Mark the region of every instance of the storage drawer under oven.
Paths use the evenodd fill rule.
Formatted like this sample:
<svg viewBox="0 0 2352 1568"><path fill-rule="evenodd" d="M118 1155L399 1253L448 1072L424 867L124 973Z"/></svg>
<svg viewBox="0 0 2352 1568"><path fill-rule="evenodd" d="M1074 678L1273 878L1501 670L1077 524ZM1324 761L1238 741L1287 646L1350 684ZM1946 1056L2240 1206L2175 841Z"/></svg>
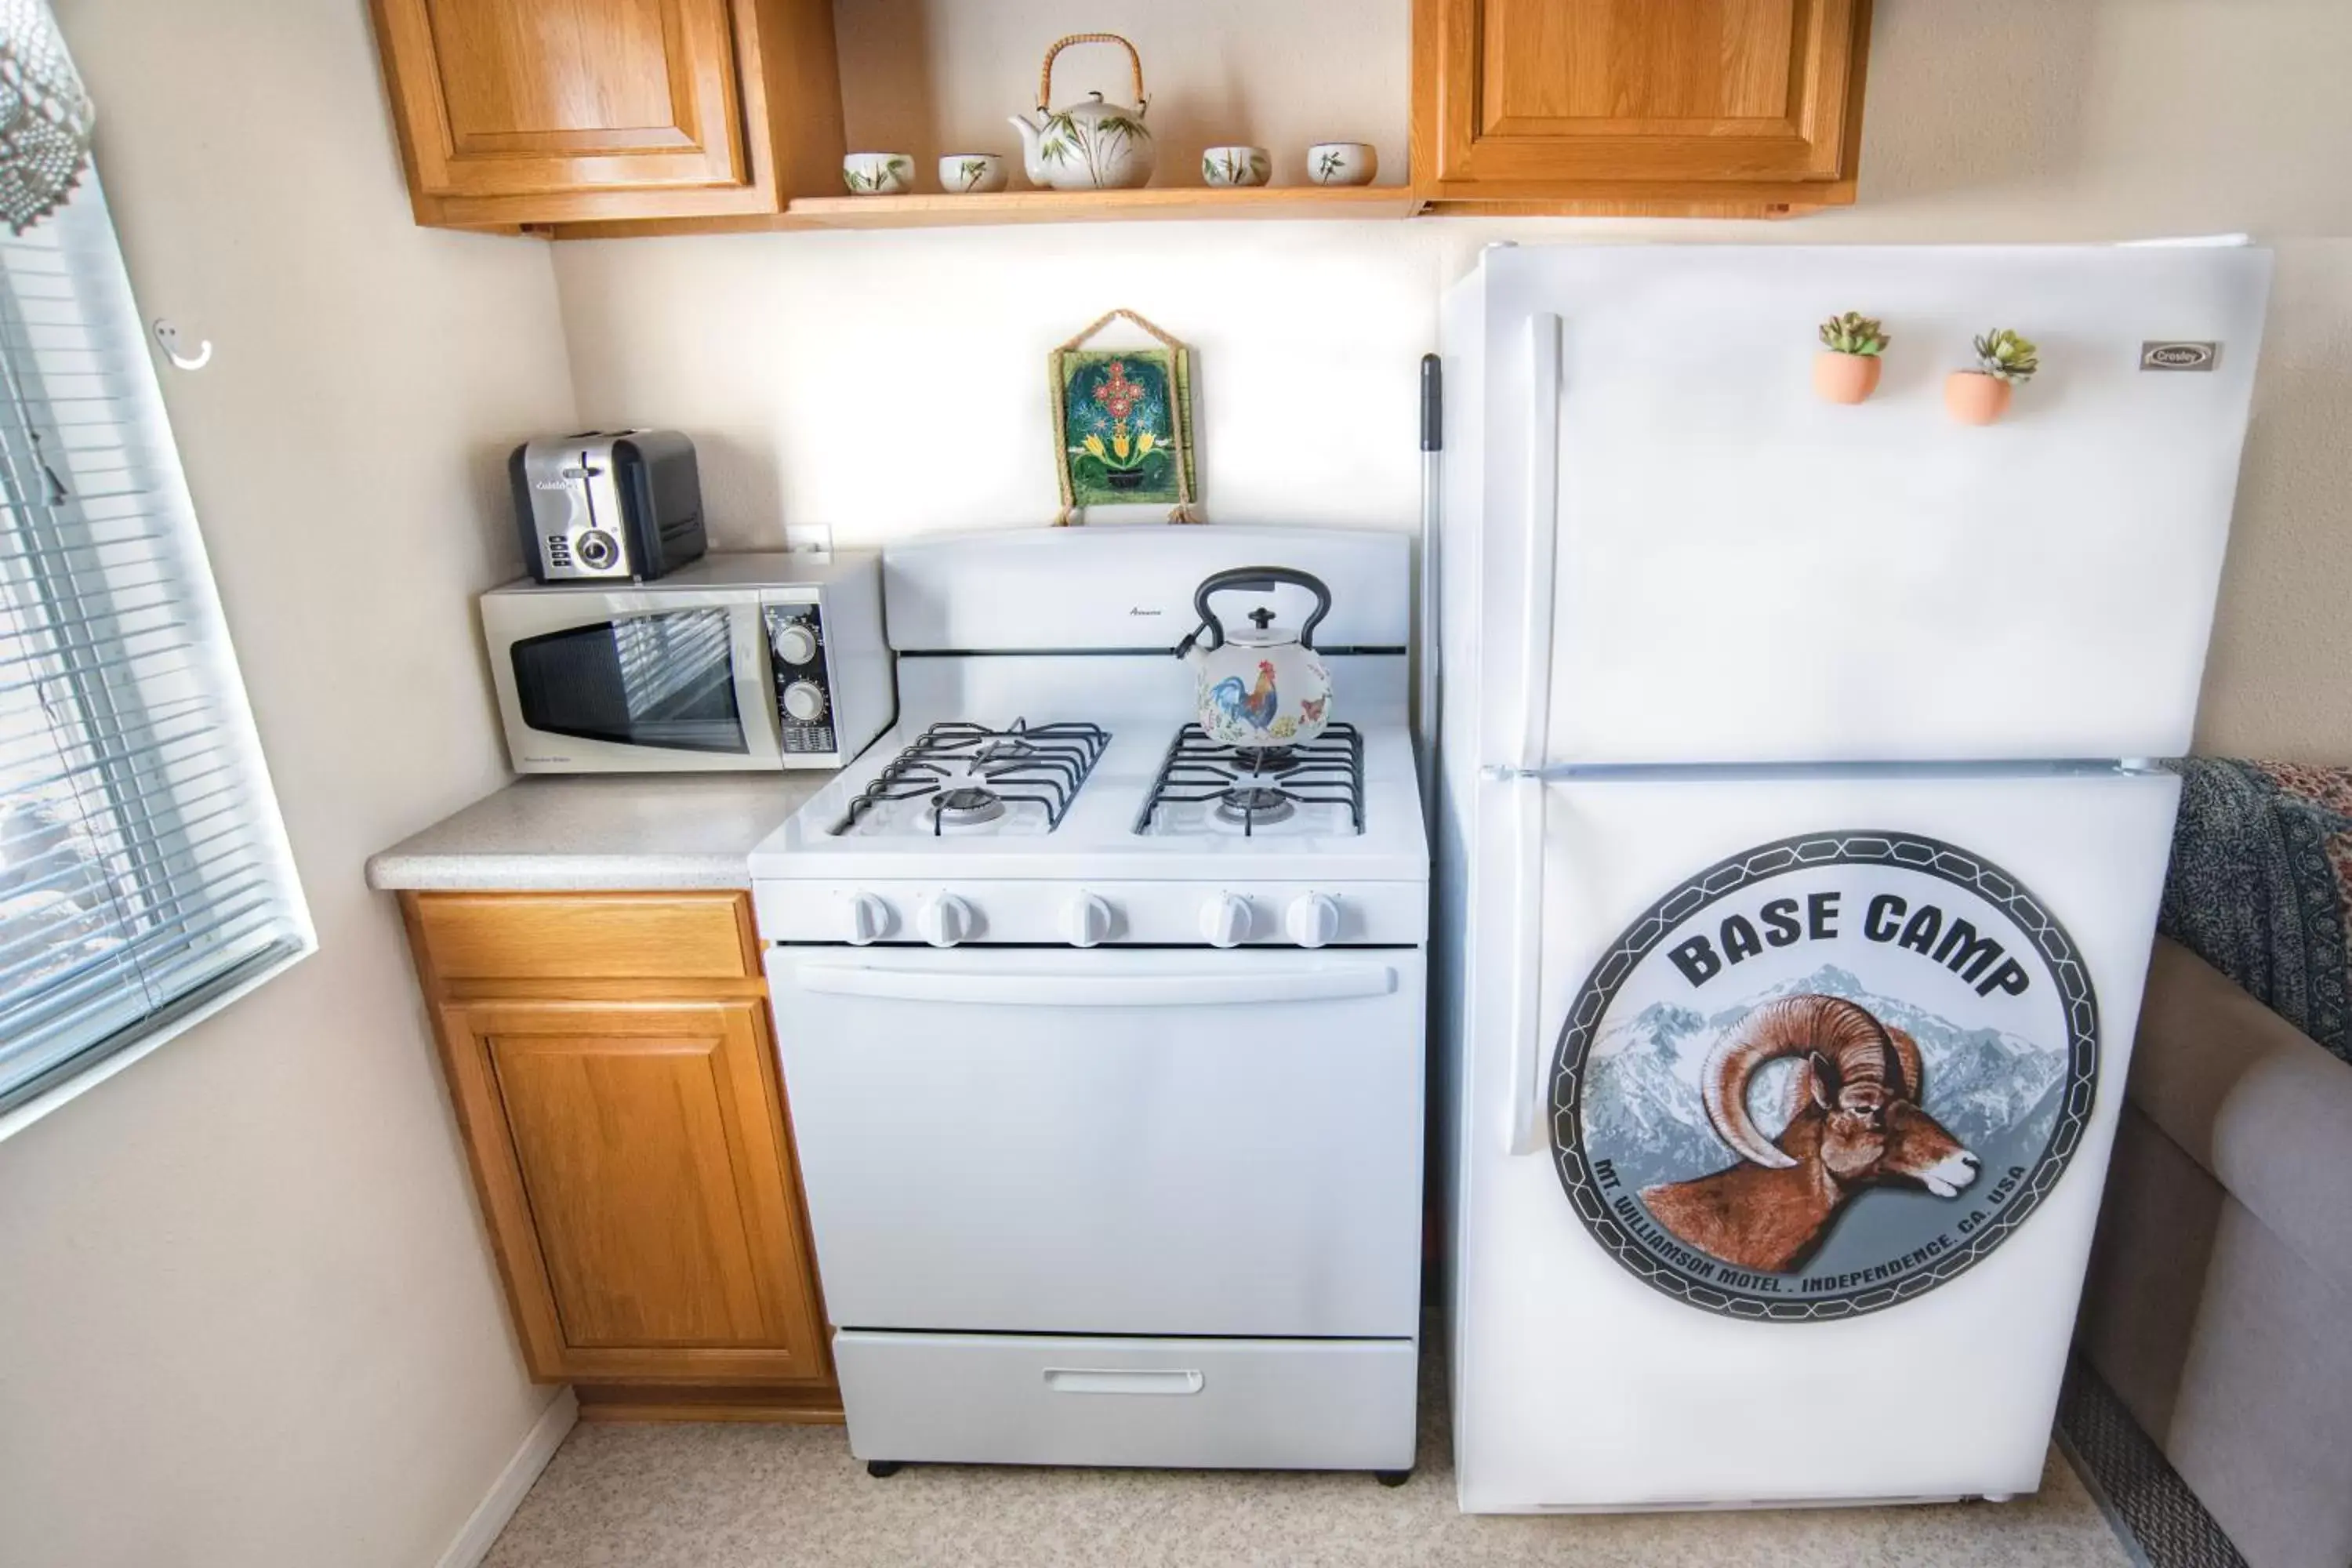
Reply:
<svg viewBox="0 0 2352 1568"><path fill-rule="evenodd" d="M1417 1331L1422 1219L1423 960L1418 950L769 949L767 960L782 1060L829 1316L845 1329L1273 1337L1404 1338Z"/></svg>
<svg viewBox="0 0 2352 1568"><path fill-rule="evenodd" d="M834 1346L854 1455L867 1460L1123 1466L1403 1470L1414 1459L1416 1353L1412 1341L1185 1340L898 1333L841 1331Z"/></svg>

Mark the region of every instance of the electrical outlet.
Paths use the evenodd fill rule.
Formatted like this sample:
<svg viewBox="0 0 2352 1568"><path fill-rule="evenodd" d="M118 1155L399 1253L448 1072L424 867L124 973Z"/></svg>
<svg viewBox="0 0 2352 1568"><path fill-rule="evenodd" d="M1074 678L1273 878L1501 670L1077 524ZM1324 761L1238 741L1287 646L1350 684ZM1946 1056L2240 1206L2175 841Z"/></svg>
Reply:
<svg viewBox="0 0 2352 1568"><path fill-rule="evenodd" d="M830 552L833 547L831 528L829 524L814 523L810 524L787 524L784 531L785 547L788 552Z"/></svg>

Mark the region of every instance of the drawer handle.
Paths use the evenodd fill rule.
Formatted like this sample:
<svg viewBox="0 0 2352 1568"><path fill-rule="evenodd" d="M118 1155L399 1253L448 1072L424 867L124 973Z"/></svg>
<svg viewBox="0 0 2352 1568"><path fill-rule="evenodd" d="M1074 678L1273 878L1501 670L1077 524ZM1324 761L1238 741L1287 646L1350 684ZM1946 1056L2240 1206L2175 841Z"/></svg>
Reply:
<svg viewBox="0 0 2352 1568"><path fill-rule="evenodd" d="M1043 1375L1049 1389L1057 1394L1099 1394L1190 1395L1202 1392L1205 1375L1197 1370L1047 1368Z"/></svg>

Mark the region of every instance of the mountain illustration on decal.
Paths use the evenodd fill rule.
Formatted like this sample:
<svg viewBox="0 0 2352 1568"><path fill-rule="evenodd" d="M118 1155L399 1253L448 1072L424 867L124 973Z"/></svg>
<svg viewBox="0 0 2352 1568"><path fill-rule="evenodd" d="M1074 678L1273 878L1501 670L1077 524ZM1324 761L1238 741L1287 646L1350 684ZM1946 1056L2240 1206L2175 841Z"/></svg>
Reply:
<svg viewBox="0 0 2352 1568"><path fill-rule="evenodd" d="M2063 1041L2043 1045L1994 1027L1963 1028L1907 1001L1873 993L1850 971L1826 964L1805 976L1774 985L1704 1017L1690 1009L1659 1002L1602 1030L1588 1054L1580 1118L1583 1145L1590 1156L1611 1159L1629 1184L1680 1179L1729 1166L1737 1158L1707 1120L1698 1084L1706 1058L1725 1031L1762 1003L1798 994L1837 995L1860 1004L1887 1026L1909 1032L1919 1042L1926 1081L1925 1109L1958 1139L1973 1146L2040 1146L2054 1125L2067 1066ZM1787 1086L1798 1065L1782 1059L1756 1072L1748 1098L1755 1122L1765 1136L1775 1137L1786 1127Z"/></svg>
<svg viewBox="0 0 2352 1568"><path fill-rule="evenodd" d="M1717 1031L1696 1012L1659 1002L1603 1032L1591 1051L1582 1099L1582 1131L1586 1149L1617 1159L1643 1181L1653 1169L1688 1170L1718 1166L1734 1158L1707 1121L1695 1072L1683 1065L1702 1059Z"/></svg>

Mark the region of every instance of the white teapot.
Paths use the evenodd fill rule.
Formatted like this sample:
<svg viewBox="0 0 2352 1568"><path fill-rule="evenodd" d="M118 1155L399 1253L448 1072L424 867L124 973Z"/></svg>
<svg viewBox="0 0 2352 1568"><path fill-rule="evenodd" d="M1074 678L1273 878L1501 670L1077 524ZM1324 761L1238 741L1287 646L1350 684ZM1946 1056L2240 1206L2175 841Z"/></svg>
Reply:
<svg viewBox="0 0 2352 1568"><path fill-rule="evenodd" d="M1309 574L1284 567L1241 567L1214 574L1199 584L1194 603L1202 623L1175 650L1195 669L1199 725L1212 741L1246 751L1269 750L1307 742L1320 735L1328 722L1332 690L1328 672L1312 643L1313 631L1328 614L1332 601L1327 585ZM1251 627L1228 632L1210 606L1211 596L1223 590L1269 591L1283 582L1305 587L1316 596L1316 607L1297 633L1273 626L1274 611L1262 605L1247 614Z"/></svg>
<svg viewBox="0 0 2352 1568"><path fill-rule="evenodd" d="M1079 34L1062 37L1047 51L1041 74L1035 121L1021 114L1009 117L1024 141L1024 170L1031 184L1060 190L1119 189L1143 186L1152 175L1156 154L1151 134L1142 122L1150 102L1144 92L1139 55L1129 41L1111 34ZM1101 92L1089 93L1088 101L1049 110L1054 59L1066 46L1083 42L1116 42L1129 53L1137 105L1132 108L1105 102Z"/></svg>

